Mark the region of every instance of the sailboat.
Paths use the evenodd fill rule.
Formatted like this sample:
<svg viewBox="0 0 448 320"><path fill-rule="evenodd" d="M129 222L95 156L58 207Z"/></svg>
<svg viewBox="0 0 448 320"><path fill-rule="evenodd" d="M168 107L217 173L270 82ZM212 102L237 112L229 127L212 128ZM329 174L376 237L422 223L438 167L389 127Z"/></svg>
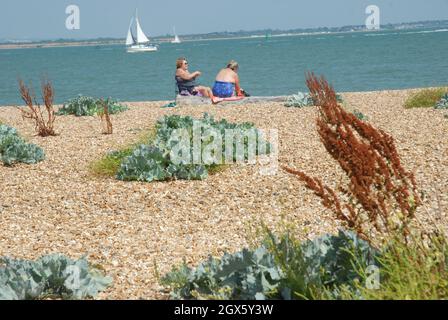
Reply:
<svg viewBox="0 0 448 320"><path fill-rule="evenodd" d="M135 18L136 32L136 36L134 36L133 29L134 17L132 17L128 31L126 42L127 52L131 53L144 52L153 52L158 50L157 46L149 44L150 41L145 34L142 29L138 17L137 11L136 9Z"/></svg>
<svg viewBox="0 0 448 320"><path fill-rule="evenodd" d="M173 29L175 37L174 40L171 41L172 44L177 44L181 43L181 41L179 37L176 33L175 26Z"/></svg>

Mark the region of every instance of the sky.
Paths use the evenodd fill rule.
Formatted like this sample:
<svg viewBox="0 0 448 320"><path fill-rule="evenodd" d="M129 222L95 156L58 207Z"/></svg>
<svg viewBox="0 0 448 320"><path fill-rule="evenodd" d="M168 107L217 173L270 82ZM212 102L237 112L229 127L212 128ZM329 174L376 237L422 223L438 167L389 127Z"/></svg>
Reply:
<svg viewBox="0 0 448 320"><path fill-rule="evenodd" d="M328 26L363 25L367 17L365 10L368 5L377 5L381 11L381 24L392 23L448 19L448 0L286 0L227 0L223 1L209 0L165 0L159 1L147 0L0 0L0 39L13 39L24 40L69 38L78 39L104 37L125 38L131 17L137 6L143 30L150 36L171 34L174 25L179 34L209 33L207 32L269 29L289 29ZM66 29L66 8L70 5L77 5L80 10L80 30L70 30Z"/></svg>

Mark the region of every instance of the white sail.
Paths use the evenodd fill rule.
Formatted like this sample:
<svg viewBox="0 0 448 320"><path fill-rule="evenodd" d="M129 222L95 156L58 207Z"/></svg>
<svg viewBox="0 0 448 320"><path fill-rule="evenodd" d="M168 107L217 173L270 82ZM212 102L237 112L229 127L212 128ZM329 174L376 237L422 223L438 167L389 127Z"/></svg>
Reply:
<svg viewBox="0 0 448 320"><path fill-rule="evenodd" d="M138 17L136 17L137 36L137 42L138 44L145 43L149 42L149 40L146 36L141 28Z"/></svg>
<svg viewBox="0 0 448 320"><path fill-rule="evenodd" d="M170 41L175 44L177 43L181 43L181 41L176 32L176 30L174 26L173 30L175 37L173 41Z"/></svg>
<svg viewBox="0 0 448 320"><path fill-rule="evenodd" d="M127 46L135 44L135 40L133 35L132 32L132 27L133 21L134 19L132 18L130 23L127 36L126 43Z"/></svg>

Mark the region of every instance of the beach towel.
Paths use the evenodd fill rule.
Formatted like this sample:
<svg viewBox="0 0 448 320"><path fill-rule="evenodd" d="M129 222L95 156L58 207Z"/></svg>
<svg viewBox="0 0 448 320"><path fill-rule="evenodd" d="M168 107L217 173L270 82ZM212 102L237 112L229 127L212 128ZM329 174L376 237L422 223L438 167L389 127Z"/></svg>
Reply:
<svg viewBox="0 0 448 320"><path fill-rule="evenodd" d="M214 104L217 104L221 102L232 101L239 101L245 99L245 97L243 96L232 96L234 97L223 98L215 97L212 100Z"/></svg>

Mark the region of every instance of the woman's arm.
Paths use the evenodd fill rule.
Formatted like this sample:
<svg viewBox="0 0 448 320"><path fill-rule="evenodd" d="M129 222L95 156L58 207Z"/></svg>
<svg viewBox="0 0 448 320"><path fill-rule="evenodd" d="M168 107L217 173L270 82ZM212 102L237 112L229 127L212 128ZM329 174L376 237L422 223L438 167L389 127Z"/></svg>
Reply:
<svg viewBox="0 0 448 320"><path fill-rule="evenodd" d="M176 72L176 75L180 77L184 80L192 80L196 78L202 74L198 71L191 73L188 72L180 69Z"/></svg>
<svg viewBox="0 0 448 320"><path fill-rule="evenodd" d="M235 87L237 96L241 96L244 94L241 92L240 81L239 77L237 73L235 73Z"/></svg>

